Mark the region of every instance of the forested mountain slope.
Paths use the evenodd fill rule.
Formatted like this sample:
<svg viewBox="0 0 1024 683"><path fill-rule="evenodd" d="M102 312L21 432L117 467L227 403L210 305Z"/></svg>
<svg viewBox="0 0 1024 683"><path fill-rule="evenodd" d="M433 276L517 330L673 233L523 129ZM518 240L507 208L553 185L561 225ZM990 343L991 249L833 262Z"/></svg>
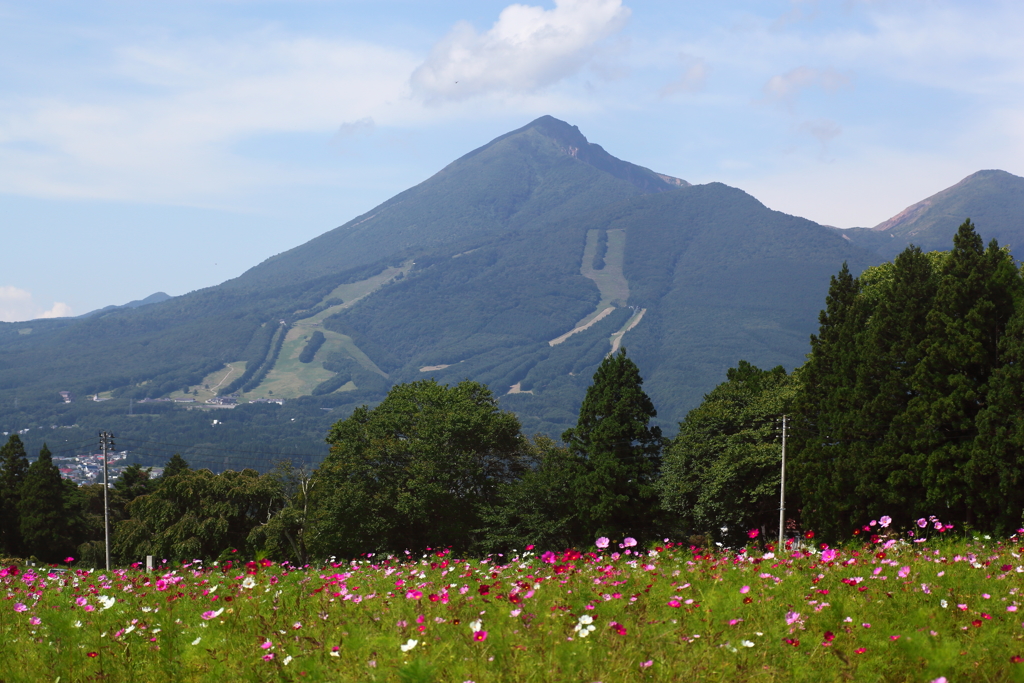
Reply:
<svg viewBox="0 0 1024 683"><path fill-rule="evenodd" d="M25 442L37 448L55 426L77 424L85 437L100 427L144 439L222 450L208 460L195 448L191 459L220 466L243 460L241 442L267 452L322 453L327 426L359 405L378 402L392 384L433 377L448 383L468 379L487 383L532 431L555 435L573 424L584 392L603 356L624 345L640 367L667 434L740 358L762 367L801 365L830 279L846 261L854 273L881 260L874 243L769 209L743 191L716 183L695 186L612 157L568 124L545 116L462 157L431 178L344 225L261 264L224 284L144 306L100 311L86 318L0 324L0 431L33 427ZM210 412L205 401L236 393L242 406ZM157 398L193 399L189 405L136 403ZM243 405L256 399L286 399L285 406ZM111 400L96 404L83 398L96 393ZM59 391L71 391L76 401L63 404Z"/></svg>

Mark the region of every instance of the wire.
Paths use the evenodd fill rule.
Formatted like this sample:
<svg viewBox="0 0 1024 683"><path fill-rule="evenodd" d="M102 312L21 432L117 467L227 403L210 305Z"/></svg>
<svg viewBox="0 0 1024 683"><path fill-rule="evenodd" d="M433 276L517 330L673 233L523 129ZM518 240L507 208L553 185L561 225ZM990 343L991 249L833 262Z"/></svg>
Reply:
<svg viewBox="0 0 1024 683"><path fill-rule="evenodd" d="M117 441L141 444L145 446L151 444L158 446L165 446L169 447L180 450L193 450L210 451L240 455L251 456L278 457L296 457L323 458L328 455L325 453L311 454L307 453L295 453L248 451L242 451L220 448L211 446L193 445L187 445L136 439L129 437L115 437ZM164 449L150 449L157 451L171 452Z"/></svg>

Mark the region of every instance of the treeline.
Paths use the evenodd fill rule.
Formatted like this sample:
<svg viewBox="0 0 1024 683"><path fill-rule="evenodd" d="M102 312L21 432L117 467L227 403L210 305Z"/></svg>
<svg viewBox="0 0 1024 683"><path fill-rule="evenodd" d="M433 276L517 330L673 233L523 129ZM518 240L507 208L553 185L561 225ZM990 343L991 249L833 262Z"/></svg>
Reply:
<svg viewBox="0 0 1024 683"><path fill-rule="evenodd" d="M695 543L744 544L754 532L769 537L778 533L781 419L788 415L790 472L786 517L787 534L810 528L827 541L847 537L869 520L887 515L898 525L934 515L955 525L999 533L1020 527L1024 492L1024 282L1009 253L994 242L985 248L969 220L960 227L951 252L925 254L912 246L893 261L853 277L845 267L834 277L807 362L790 374L781 366L766 371L741 360L685 419L676 438L668 441L650 421L656 414L637 367L624 350L601 361L572 428L557 443L546 437L525 438L515 414L501 410L487 386L467 380L451 387L431 380L395 385L377 407L362 406L328 432L329 456L314 470L282 463L271 473L193 470L177 455L156 482L140 467L129 468L114 486L113 514L116 562L124 564L152 555L175 559L215 558L232 551L298 561L450 546L461 553L499 553L533 544L542 548L582 547L599 538L653 540L666 536ZM0 481L4 516L2 550L52 559L74 547L82 558L98 564L97 489L61 483L45 451L30 468L16 435L1 452Z"/></svg>
<svg viewBox="0 0 1024 683"><path fill-rule="evenodd" d="M141 560L147 555L178 559L217 558L234 550L294 561L365 553L450 546L469 553L500 552L532 543L549 547L586 544L596 536L654 538L664 527L655 486L663 441L659 429L648 425L655 412L636 367L623 351L603 362L582 406L578 425L564 434L565 447L543 437L526 439L514 414L500 410L488 387L468 381L449 387L430 380L395 386L379 406L361 408L333 426L327 437L332 452L317 470L282 463L270 473L194 470L176 454L156 481L138 465L127 468L114 485L111 509L114 560L119 565ZM21 518L5 517L2 552L55 562L70 556L92 565L102 564L102 486L77 486L61 480L45 448L31 467L16 435L5 445L2 466L4 504L25 512ZM45 495L36 481L47 481Z"/></svg>

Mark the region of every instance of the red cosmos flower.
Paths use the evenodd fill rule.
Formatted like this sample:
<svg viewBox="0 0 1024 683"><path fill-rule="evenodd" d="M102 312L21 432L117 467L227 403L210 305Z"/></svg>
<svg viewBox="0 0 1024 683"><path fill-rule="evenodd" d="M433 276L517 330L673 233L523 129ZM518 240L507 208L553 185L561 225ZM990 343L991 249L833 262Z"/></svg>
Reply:
<svg viewBox="0 0 1024 683"><path fill-rule="evenodd" d="M835 638L836 637L834 633L830 631L826 631L824 635L824 641L827 643L831 643Z"/></svg>
<svg viewBox="0 0 1024 683"><path fill-rule="evenodd" d="M479 595L484 596L489 594L490 590L490 586L486 584L481 584L478 588Z"/></svg>
<svg viewBox="0 0 1024 683"><path fill-rule="evenodd" d="M853 535L858 536L856 535L860 535L861 531L860 529L857 529L853 531Z"/></svg>
<svg viewBox="0 0 1024 683"><path fill-rule="evenodd" d="M745 604L749 604L752 603L752 598L748 597L747 597L743 599L743 603Z"/></svg>
<svg viewBox="0 0 1024 683"><path fill-rule="evenodd" d="M247 574L256 574L259 569L259 565L254 561L249 561L246 565Z"/></svg>
<svg viewBox="0 0 1024 683"><path fill-rule="evenodd" d="M857 648L854 652L857 654L863 654L866 652L866 648L862 647L861 648Z"/></svg>
<svg viewBox="0 0 1024 683"><path fill-rule="evenodd" d="M428 597L431 602L436 602L440 601L441 598L436 594L430 594Z"/></svg>
<svg viewBox="0 0 1024 683"><path fill-rule="evenodd" d="M887 554L883 551L879 551L881 552L876 553L876 558L881 559L885 559L886 555Z"/></svg>
<svg viewBox="0 0 1024 683"><path fill-rule="evenodd" d="M1023 658L1019 655L1015 655L1010 658L1010 662L1013 663L1020 663L1024 662L1024 658Z"/></svg>
<svg viewBox="0 0 1024 683"><path fill-rule="evenodd" d="M982 625L982 621L977 619L972 621L972 625L975 627L979 627Z"/></svg>
<svg viewBox="0 0 1024 683"><path fill-rule="evenodd" d="M786 638L782 641L792 646L797 647L799 646L799 640L796 639Z"/></svg>
<svg viewBox="0 0 1024 683"><path fill-rule="evenodd" d="M614 621L610 623L610 626L618 635L623 636L627 634L627 629L622 625Z"/></svg>
<svg viewBox="0 0 1024 683"><path fill-rule="evenodd" d="M522 597L518 593L509 595L509 601L513 604L520 604L522 601Z"/></svg>
<svg viewBox="0 0 1024 683"><path fill-rule="evenodd" d="M805 539L810 539L814 538L814 532L810 530L809 530L803 534Z"/></svg>
<svg viewBox="0 0 1024 683"><path fill-rule="evenodd" d="M88 652L87 655L88 657L93 658L97 657L99 653L95 652Z"/></svg>
<svg viewBox="0 0 1024 683"><path fill-rule="evenodd" d="M1008 572L1012 569L1012 565L1006 564L1008 565L1001 565L1000 570L1004 572Z"/></svg>

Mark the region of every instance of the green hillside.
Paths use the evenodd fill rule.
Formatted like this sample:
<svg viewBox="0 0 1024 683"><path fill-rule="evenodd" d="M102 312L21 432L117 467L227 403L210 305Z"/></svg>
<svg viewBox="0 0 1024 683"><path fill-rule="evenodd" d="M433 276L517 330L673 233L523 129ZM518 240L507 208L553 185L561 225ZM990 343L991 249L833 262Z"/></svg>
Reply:
<svg viewBox="0 0 1024 683"><path fill-rule="evenodd" d="M212 467L266 464L283 452L314 461L326 451L322 441L329 425L359 405L378 402L393 384L432 377L447 383L468 379L486 383L522 420L527 431L557 435L573 424L585 391L601 359L621 344L638 364L667 434L741 358L761 367L801 365L831 276L846 262L854 273L881 260L876 231L839 231L769 209L743 191L716 183L695 186L616 159L564 122L546 116L469 153L427 180L352 221L220 285L141 307L104 309L84 318L0 324L0 432L25 429L30 450L46 440L70 446L104 428L126 436L136 454L157 463L177 449ZM1005 206L989 216L997 227L1013 223L1015 176L978 174L978 179L914 215L918 236L946 228L938 216L978 207L970 202ZM204 402L235 397L243 404L223 409ZM985 238L991 236L980 211L971 214ZM195 401L189 404L138 402L168 397ZM245 403L255 399L284 399L284 405ZM76 400L66 405L59 392L71 391ZM84 400L97 392L110 401Z"/></svg>

